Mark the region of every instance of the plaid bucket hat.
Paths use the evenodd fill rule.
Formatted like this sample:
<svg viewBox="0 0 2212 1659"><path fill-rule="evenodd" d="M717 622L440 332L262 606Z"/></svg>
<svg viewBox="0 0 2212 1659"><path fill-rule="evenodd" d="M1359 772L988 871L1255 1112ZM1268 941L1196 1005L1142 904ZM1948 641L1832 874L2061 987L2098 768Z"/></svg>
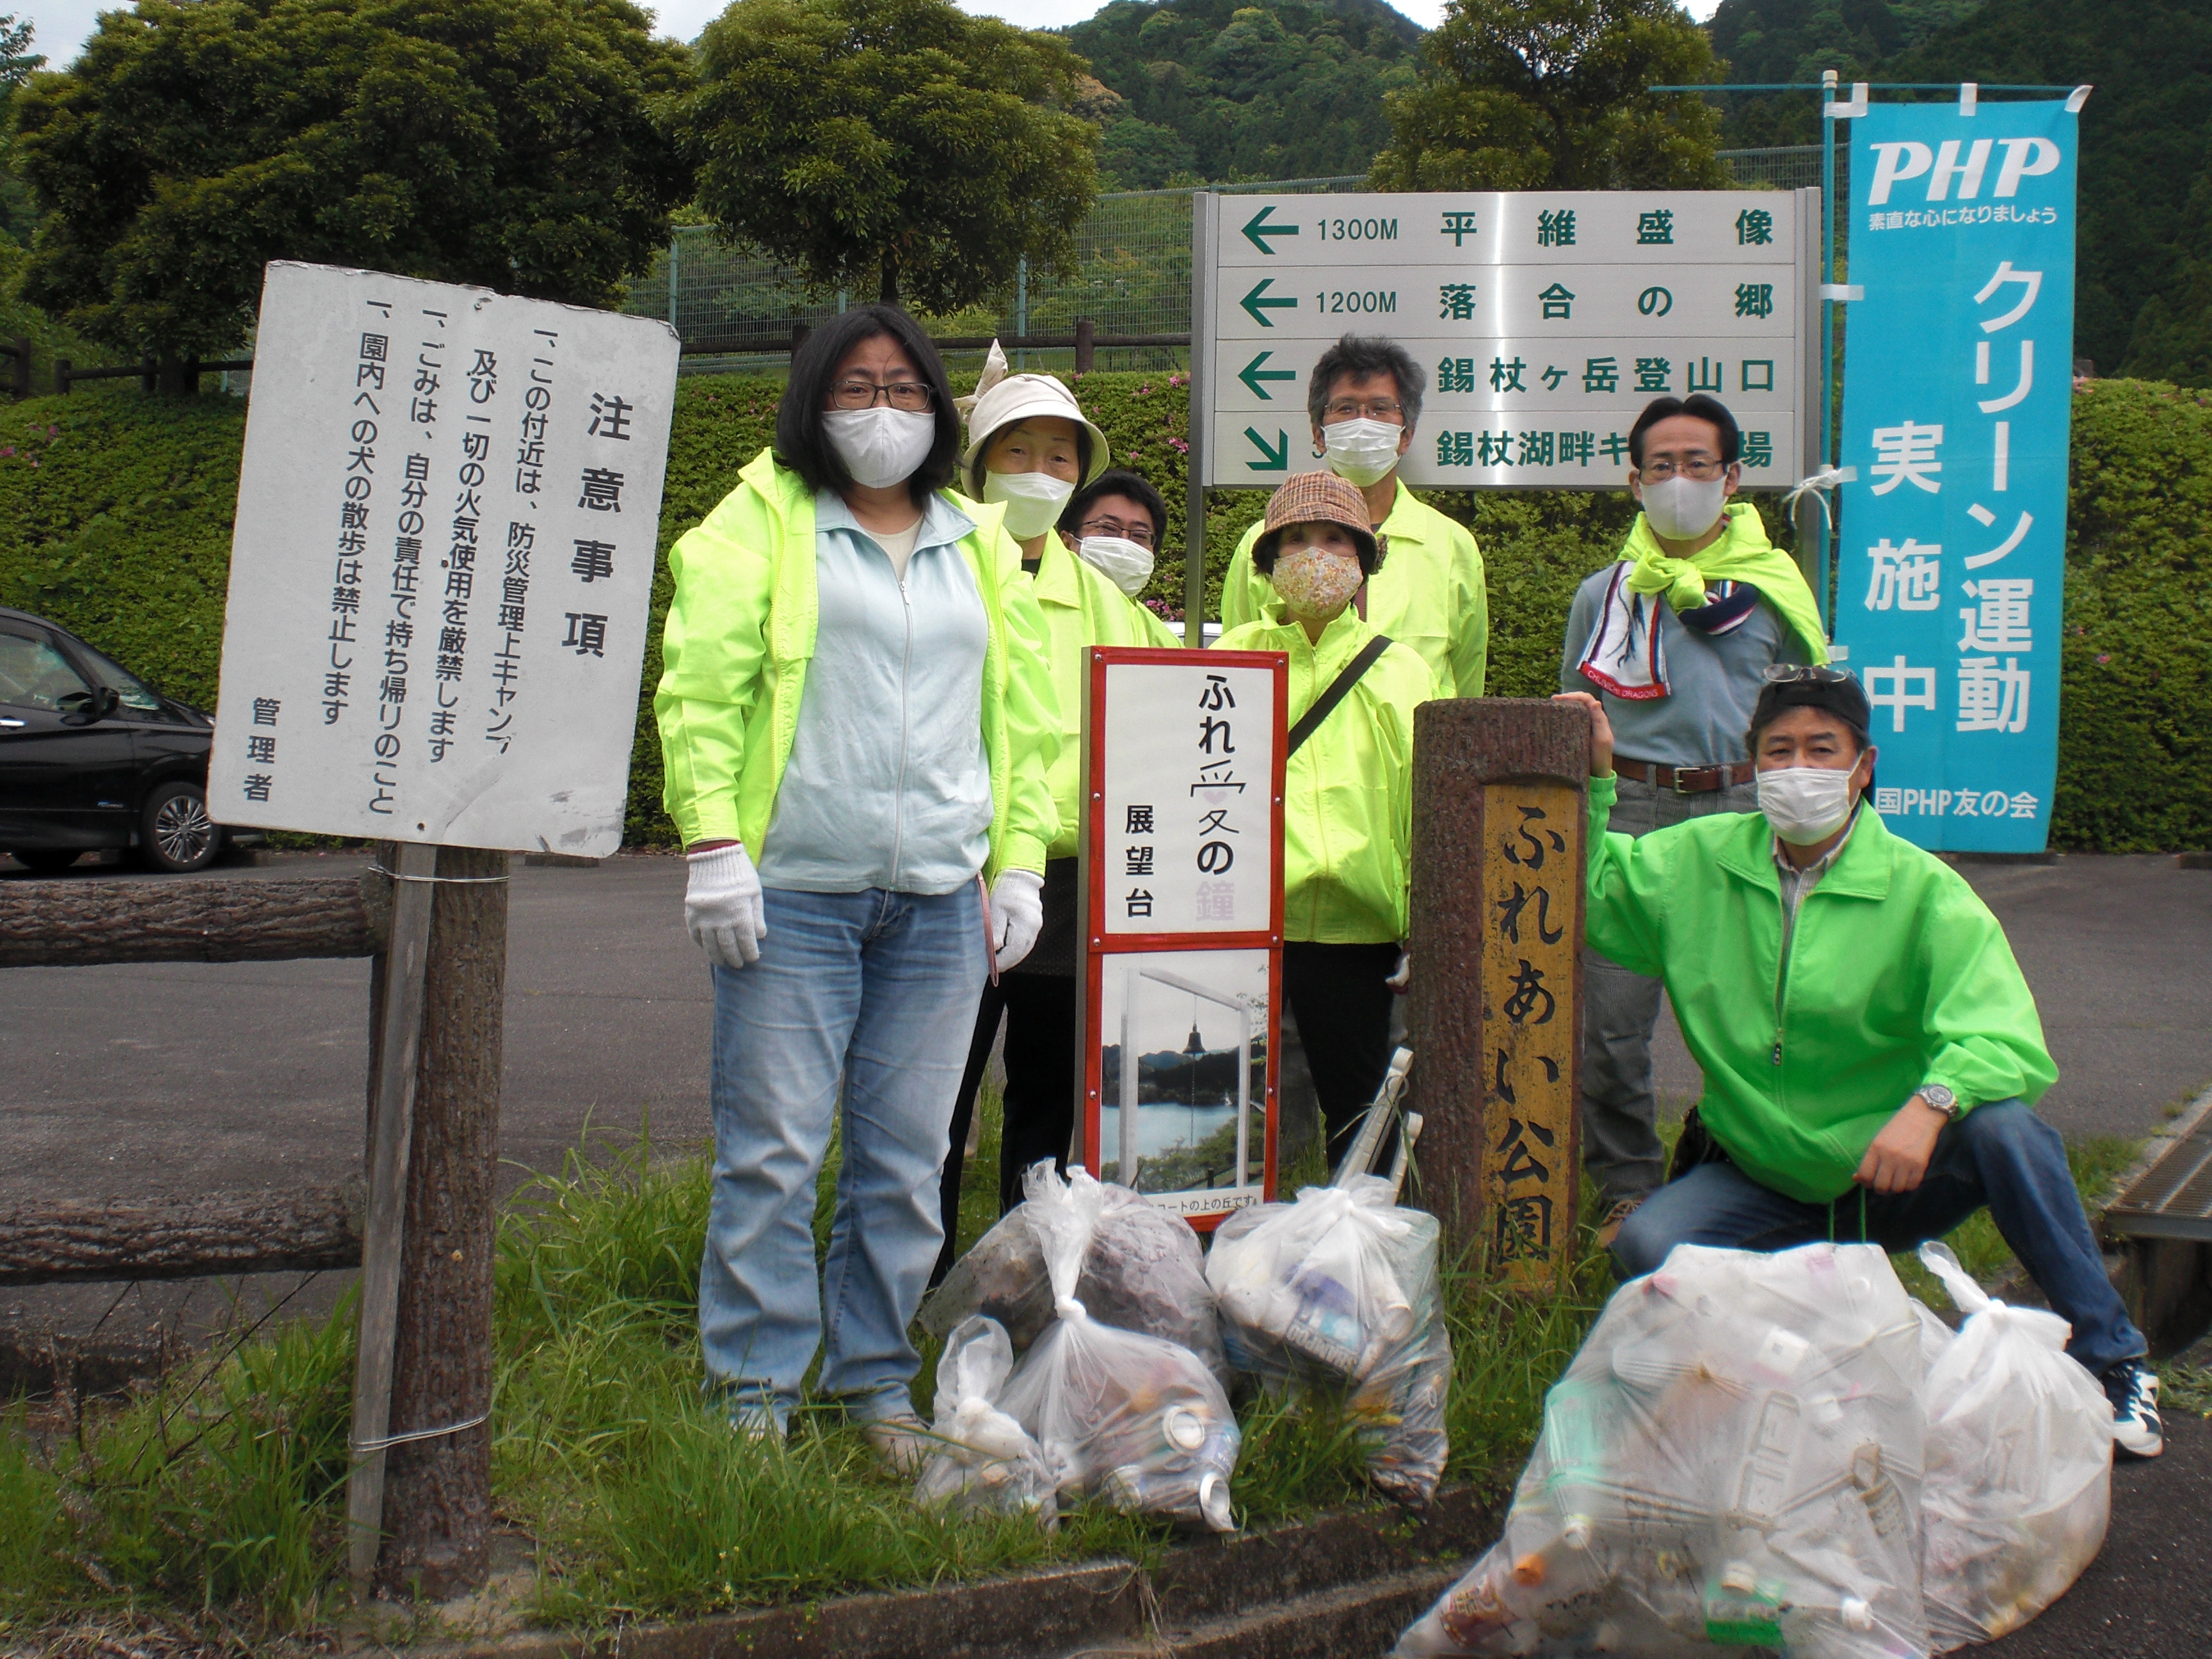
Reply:
<svg viewBox="0 0 2212 1659"><path fill-rule="evenodd" d="M1255 567L1264 574L1272 566L1283 529L1293 524L1327 522L1338 524L1349 531L1358 550L1363 569L1370 575L1380 568L1387 551L1387 538L1379 537L1369 525L1364 497L1357 486L1328 471L1293 475L1280 486L1268 502L1262 532L1252 548Z"/></svg>

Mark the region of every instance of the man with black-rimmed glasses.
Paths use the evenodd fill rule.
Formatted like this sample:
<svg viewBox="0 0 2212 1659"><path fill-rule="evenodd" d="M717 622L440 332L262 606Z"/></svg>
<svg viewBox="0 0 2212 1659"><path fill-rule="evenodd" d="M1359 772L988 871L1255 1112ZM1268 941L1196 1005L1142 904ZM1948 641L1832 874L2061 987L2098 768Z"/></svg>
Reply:
<svg viewBox="0 0 2212 1659"><path fill-rule="evenodd" d="M1632 836L1707 814L1757 811L1753 767L1741 745L1769 665L1826 662L1825 636L1811 592L1793 560L1771 545L1756 507L1738 498L1740 434L1734 416L1714 398L1658 398L1644 409L1629 434L1629 489L1641 510L1616 561L1580 585L1564 636L1560 689L1598 696L1615 735L1620 792L1610 829ZM1660 1005L1662 982L1588 951L1585 957L1582 1099L1583 1161L1601 1188L1601 1239L1606 1243L1665 1176L1651 1073L1650 1042Z"/></svg>

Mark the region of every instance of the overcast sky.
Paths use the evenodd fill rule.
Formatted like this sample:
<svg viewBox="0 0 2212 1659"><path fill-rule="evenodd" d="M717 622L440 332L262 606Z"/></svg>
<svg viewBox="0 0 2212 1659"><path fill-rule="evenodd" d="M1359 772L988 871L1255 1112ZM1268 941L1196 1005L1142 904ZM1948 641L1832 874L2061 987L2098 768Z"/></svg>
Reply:
<svg viewBox="0 0 2212 1659"><path fill-rule="evenodd" d="M53 67L65 67L93 30L99 10L111 9L96 0L33 0L18 12L36 25L34 49L46 53ZM975 13L1000 15L1026 27L1057 27L1079 21L1094 14L1102 0L963 0L964 9ZM660 33L690 40L723 9L727 0L672 0L654 9ZM1400 10L1425 27L1435 27L1443 15L1443 0L1395 0ZM1701 21L1710 17L1718 0L1688 0L1690 12Z"/></svg>

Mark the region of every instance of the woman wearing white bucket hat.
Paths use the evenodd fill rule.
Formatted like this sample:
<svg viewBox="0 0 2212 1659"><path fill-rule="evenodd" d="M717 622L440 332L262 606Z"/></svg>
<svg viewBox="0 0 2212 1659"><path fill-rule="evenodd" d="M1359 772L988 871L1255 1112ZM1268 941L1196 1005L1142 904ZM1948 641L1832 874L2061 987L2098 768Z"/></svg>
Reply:
<svg viewBox="0 0 2212 1659"><path fill-rule="evenodd" d="M1143 588L1165 526L1157 494L1130 473L1106 476L1111 453L1104 434L1085 416L1072 391L1054 376L1008 374L1006 358L994 342L975 397L960 400L969 421L963 482L975 500L1004 505L1006 527L1019 545L1047 633L1047 660L1060 707L1060 744L1047 776L1060 816L1060 833L1046 854L1042 930L1030 955L983 990L969 1060L953 1117L940 1194L946 1237L935 1272L939 1279L952 1264L964 1145L976 1091L1003 1018L1006 1025L1004 1118L999 1188L1002 1210L1020 1198L1019 1174L1040 1158L1064 1162L1073 1129L1076 1079L1075 994L1078 823L1084 766L1080 739L1082 653L1090 645L1176 647L1180 641L1133 596Z"/></svg>

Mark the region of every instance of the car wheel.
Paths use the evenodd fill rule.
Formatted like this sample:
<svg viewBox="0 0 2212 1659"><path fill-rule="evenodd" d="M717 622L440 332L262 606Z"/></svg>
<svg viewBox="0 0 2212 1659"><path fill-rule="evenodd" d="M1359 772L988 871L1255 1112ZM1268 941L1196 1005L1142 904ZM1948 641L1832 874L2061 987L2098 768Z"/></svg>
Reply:
<svg viewBox="0 0 2212 1659"><path fill-rule="evenodd" d="M142 812L139 859L149 868L171 873L198 871L212 863L221 848L222 833L210 817L203 789L197 784L179 781L159 787L148 799Z"/></svg>
<svg viewBox="0 0 2212 1659"><path fill-rule="evenodd" d="M33 872L42 875L58 874L76 864L81 855L81 849L27 849L12 851L11 855L16 862Z"/></svg>

